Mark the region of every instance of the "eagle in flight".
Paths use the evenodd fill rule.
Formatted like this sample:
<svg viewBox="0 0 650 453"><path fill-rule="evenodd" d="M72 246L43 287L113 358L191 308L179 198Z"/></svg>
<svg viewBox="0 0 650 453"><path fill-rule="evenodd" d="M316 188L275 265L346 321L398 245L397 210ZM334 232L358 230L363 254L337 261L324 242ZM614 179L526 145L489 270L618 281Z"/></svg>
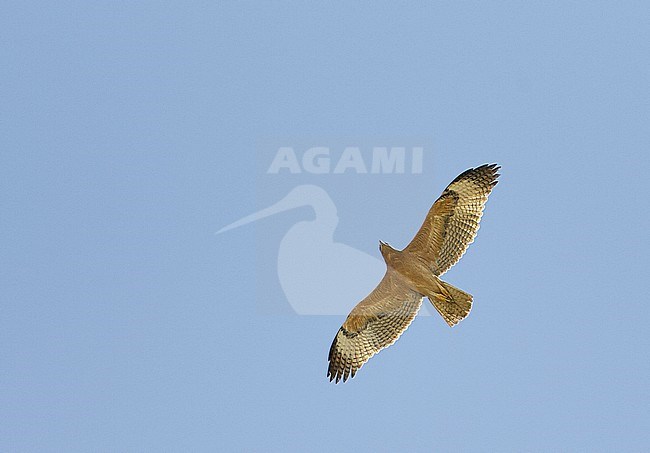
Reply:
<svg viewBox="0 0 650 453"><path fill-rule="evenodd" d="M451 182L431 207L423 224L413 239L404 250L399 251L380 241L380 250L387 267L386 273L376 288L364 299L354 307L339 330L330 348L328 375L329 379L338 382L355 376L358 369L375 354L394 343L407 328L416 315L421 305L423 297L427 297L449 326L453 327L468 315L472 306L472 295L450 285L439 278L459 260L473 241L477 233L485 204L492 189L497 183L499 166L495 164L486 164L462 173Z"/></svg>

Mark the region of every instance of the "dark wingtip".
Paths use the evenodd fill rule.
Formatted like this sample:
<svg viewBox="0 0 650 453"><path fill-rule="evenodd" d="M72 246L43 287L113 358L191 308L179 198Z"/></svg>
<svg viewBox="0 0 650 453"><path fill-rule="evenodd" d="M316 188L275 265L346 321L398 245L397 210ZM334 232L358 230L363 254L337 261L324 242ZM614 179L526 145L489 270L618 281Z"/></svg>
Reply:
<svg viewBox="0 0 650 453"><path fill-rule="evenodd" d="M349 337L353 337L357 335L356 333L348 333L342 326L337 333L331 345L328 356L328 369L327 376L330 382L335 381L336 385L341 381L346 382L349 377L353 377L356 371L352 368L348 367L343 363L342 364L340 354L336 355L336 348L339 332Z"/></svg>
<svg viewBox="0 0 650 453"><path fill-rule="evenodd" d="M479 170L486 169L491 170L496 176L496 174L501 168L501 166L496 163L491 163L493 164L484 164L479 167L478 167L474 170Z"/></svg>
<svg viewBox="0 0 650 453"><path fill-rule="evenodd" d="M463 172L454 179L450 184L450 185L461 180L462 179L471 174L479 173L487 170L491 172L494 179L498 178L499 174L497 172L501 167L495 163L490 164L484 164L474 168L470 168Z"/></svg>
<svg viewBox="0 0 650 453"><path fill-rule="evenodd" d="M357 371L354 367L346 368L342 368L339 363L338 365L330 360L328 367L327 376L330 382L334 381L335 384L337 384L341 381L345 383L349 378L353 378Z"/></svg>
<svg viewBox="0 0 650 453"><path fill-rule="evenodd" d="M335 385L342 381L344 384L348 379L352 379L355 376L357 369L353 368L349 368L341 370L342 369L333 369L331 362L327 374L328 379L329 377L329 382L334 381Z"/></svg>
<svg viewBox="0 0 650 453"><path fill-rule="evenodd" d="M484 164L474 169L474 171L485 170L489 170L492 174L493 181L491 182L491 186L494 187L498 183L498 179L501 175L497 172L501 169L501 166L496 163L491 163L493 164Z"/></svg>

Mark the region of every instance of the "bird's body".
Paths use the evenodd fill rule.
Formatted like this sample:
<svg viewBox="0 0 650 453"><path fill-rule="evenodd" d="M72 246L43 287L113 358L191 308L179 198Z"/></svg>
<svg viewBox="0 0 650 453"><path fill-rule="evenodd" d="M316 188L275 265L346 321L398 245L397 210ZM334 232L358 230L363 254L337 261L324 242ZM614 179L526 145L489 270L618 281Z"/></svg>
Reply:
<svg viewBox="0 0 650 453"><path fill-rule="evenodd" d="M364 299L355 306L338 332L330 349L328 375L331 380L344 381L353 376L367 360L382 349L394 343L413 320L421 305L423 297L427 297L449 325L454 326L468 315L472 306L472 296L438 278L459 260L476 235L484 206L490 192L497 182L499 167L492 163L468 170L457 177L445 190L431 208L423 224L409 245L401 252L380 241L380 250L387 267L386 273L377 287Z"/></svg>
<svg viewBox="0 0 650 453"><path fill-rule="evenodd" d="M380 249L381 253L388 267L396 271L399 276L404 279L405 283L412 289L422 294L427 294L439 287L440 280L431 271L426 263L418 258L418 256L407 249L401 251L394 249L389 244L381 244Z"/></svg>

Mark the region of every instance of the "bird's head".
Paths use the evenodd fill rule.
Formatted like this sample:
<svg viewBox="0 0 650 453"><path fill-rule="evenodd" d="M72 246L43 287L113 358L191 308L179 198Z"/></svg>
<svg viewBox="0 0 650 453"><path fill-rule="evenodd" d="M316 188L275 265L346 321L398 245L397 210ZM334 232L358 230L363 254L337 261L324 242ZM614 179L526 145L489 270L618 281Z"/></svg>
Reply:
<svg viewBox="0 0 650 453"><path fill-rule="evenodd" d="M379 249L383 257L386 258L389 253L394 250L390 245L380 240L379 245Z"/></svg>

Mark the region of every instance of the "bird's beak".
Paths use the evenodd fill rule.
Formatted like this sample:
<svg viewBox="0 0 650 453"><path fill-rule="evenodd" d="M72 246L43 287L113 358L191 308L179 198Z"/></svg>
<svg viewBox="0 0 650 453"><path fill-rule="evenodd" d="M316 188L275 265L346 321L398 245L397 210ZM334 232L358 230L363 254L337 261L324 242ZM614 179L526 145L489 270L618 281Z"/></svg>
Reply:
<svg viewBox="0 0 650 453"><path fill-rule="evenodd" d="M291 200L288 196L278 202L268 207L257 212L242 218L237 221L226 226L215 233L219 234L229 230L237 228L244 225L264 218L272 215L298 207L303 205L305 203L297 203L295 199Z"/></svg>

